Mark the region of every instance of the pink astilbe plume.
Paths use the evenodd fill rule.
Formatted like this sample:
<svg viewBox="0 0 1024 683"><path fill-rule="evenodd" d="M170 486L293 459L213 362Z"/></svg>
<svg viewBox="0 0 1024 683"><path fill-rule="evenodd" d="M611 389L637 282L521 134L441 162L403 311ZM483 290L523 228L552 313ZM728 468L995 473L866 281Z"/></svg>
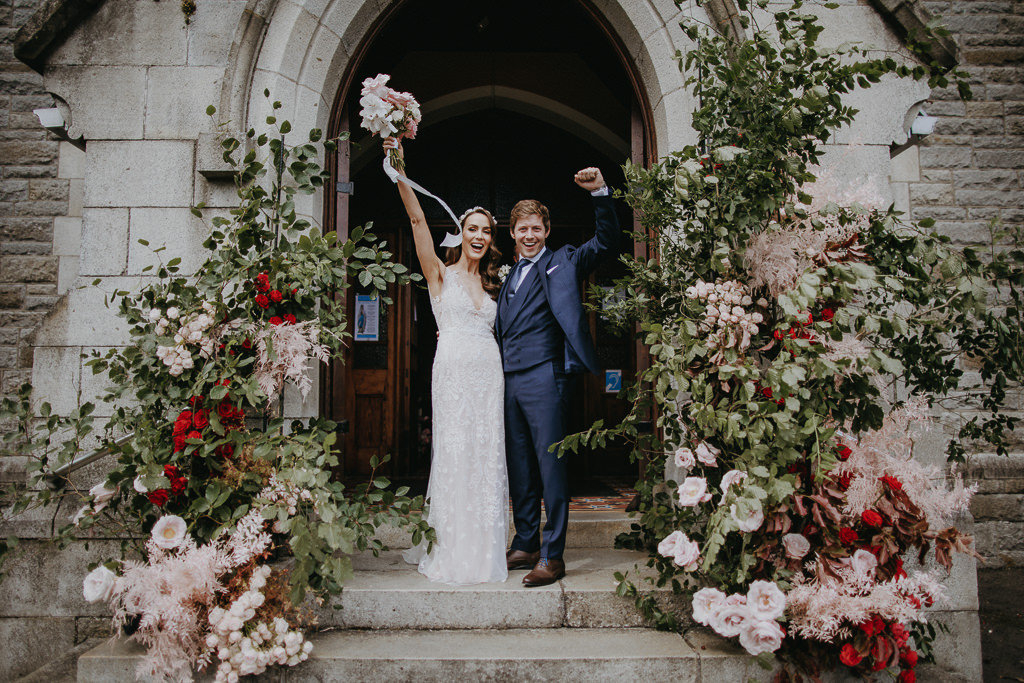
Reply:
<svg viewBox="0 0 1024 683"><path fill-rule="evenodd" d="M873 506L882 493L882 477L889 476L899 481L910 500L921 509L930 526L934 528L947 524L957 515L966 510L977 485L965 486L960 473L954 473L952 489L942 484L942 472L938 467L923 465L913 457L914 438L928 428L928 419L923 402L916 402L891 411L885 418L881 428L861 435L859 439L845 438L844 443L853 451L847 461L837 464L834 472L839 475L850 474L850 481L844 513L855 517Z"/></svg>
<svg viewBox="0 0 1024 683"><path fill-rule="evenodd" d="M277 396L286 380L296 385L304 398L312 387L312 381L307 370L308 361L315 359L326 362L329 356L326 346L320 342L320 328L317 321L311 320L292 324L268 325L256 333L257 362L254 374L262 390L269 397Z"/></svg>
<svg viewBox="0 0 1024 683"><path fill-rule="evenodd" d="M168 551L161 549L151 539L147 544L148 562L125 561L111 601L114 611L114 625L119 628L137 617L140 623L133 637L145 646L147 651L137 670L139 677L172 681L192 681L192 665L202 650L205 633L205 612L213 603L217 595L225 590L220 578L230 561L228 551L224 544L214 543L198 546L193 539L187 537L178 548Z"/></svg>
<svg viewBox="0 0 1024 683"><path fill-rule="evenodd" d="M810 578L803 574L796 575L793 588L786 594L788 623L791 632L805 638L828 642L849 637L851 628L878 615L887 622L908 623L925 620L921 608L943 598L944 592L936 572L916 571L905 577L880 583L875 582L873 573L860 572L848 564L833 568L831 573L820 572L818 562L808 563Z"/></svg>

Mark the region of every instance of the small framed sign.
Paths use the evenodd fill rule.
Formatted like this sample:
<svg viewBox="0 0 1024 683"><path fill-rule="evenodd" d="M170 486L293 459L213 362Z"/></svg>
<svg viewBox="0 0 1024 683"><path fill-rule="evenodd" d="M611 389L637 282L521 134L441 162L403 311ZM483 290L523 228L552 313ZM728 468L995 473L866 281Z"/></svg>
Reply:
<svg viewBox="0 0 1024 683"><path fill-rule="evenodd" d="M355 305L355 332L354 337L355 341L374 342L379 341L379 323L380 301L376 294L357 294Z"/></svg>
<svg viewBox="0 0 1024 683"><path fill-rule="evenodd" d="M617 393L621 391L622 387L622 371L619 369L615 369L611 370L605 370L605 393Z"/></svg>

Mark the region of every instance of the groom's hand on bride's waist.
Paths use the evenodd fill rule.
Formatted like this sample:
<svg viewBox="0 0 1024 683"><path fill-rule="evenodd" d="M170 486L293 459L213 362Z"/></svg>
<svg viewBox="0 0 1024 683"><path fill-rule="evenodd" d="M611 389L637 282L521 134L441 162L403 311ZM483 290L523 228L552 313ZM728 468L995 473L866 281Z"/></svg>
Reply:
<svg viewBox="0 0 1024 683"><path fill-rule="evenodd" d="M605 187L605 182L600 170L595 167L588 167L577 172L574 177L574 181L582 188L592 192Z"/></svg>

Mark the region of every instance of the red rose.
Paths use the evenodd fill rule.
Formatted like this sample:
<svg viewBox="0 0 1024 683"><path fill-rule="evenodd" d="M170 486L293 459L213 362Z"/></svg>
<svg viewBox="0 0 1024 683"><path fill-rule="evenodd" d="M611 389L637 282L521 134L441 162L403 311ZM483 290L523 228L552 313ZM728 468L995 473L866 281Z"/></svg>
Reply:
<svg viewBox="0 0 1024 683"><path fill-rule="evenodd" d="M784 334L781 330L775 330L773 334L774 338L779 341L783 340L785 335Z"/></svg>
<svg viewBox="0 0 1024 683"><path fill-rule="evenodd" d="M270 292L270 299L275 303L280 303L283 299L283 294L279 290L275 289Z"/></svg>
<svg viewBox="0 0 1024 683"><path fill-rule="evenodd" d="M187 437L185 433L180 433L182 434L175 435L173 440L174 444L174 453L184 450L187 445L185 441Z"/></svg>
<svg viewBox="0 0 1024 683"><path fill-rule="evenodd" d="M842 461L846 461L850 456L852 454L852 450L847 446L843 445L838 448L837 455L838 459Z"/></svg>
<svg viewBox="0 0 1024 683"><path fill-rule="evenodd" d="M269 323L273 326L277 326L282 324L283 322L282 318L277 316L273 316L269 319Z"/></svg>
<svg viewBox="0 0 1024 683"><path fill-rule="evenodd" d="M201 440L202 438L202 434L198 431L194 430L190 432L189 432L187 436L188 439L194 439Z"/></svg>
<svg viewBox="0 0 1024 683"><path fill-rule="evenodd" d="M897 679L897 683L916 683L916 675L914 671L910 670L903 670L899 675Z"/></svg>
<svg viewBox="0 0 1024 683"><path fill-rule="evenodd" d="M297 294L298 288L294 288L290 291L293 296Z"/></svg>
<svg viewBox="0 0 1024 683"><path fill-rule="evenodd" d="M218 416L220 417L222 421L232 419L234 415L234 407L229 401L222 401L217 407Z"/></svg>
<svg viewBox="0 0 1024 683"><path fill-rule="evenodd" d="M853 528L847 527L839 528L838 537L841 543L845 545L849 545L855 543L858 539L858 534Z"/></svg>
<svg viewBox="0 0 1024 683"><path fill-rule="evenodd" d="M225 386L229 386L230 384L230 379L223 379L216 382L216 385Z"/></svg>
<svg viewBox="0 0 1024 683"><path fill-rule="evenodd" d="M898 491L902 489L902 485L898 478L891 475L885 475L879 479L890 489L894 491Z"/></svg>
<svg viewBox="0 0 1024 683"><path fill-rule="evenodd" d="M178 477L171 480L171 493L175 495L179 494L184 491L187 485L188 479L185 477Z"/></svg>
<svg viewBox="0 0 1024 683"><path fill-rule="evenodd" d="M846 643L842 648L840 654L840 661L847 666L854 667L858 665L863 659L862 655L857 650L852 643Z"/></svg>
<svg viewBox="0 0 1024 683"><path fill-rule="evenodd" d="M776 405L780 407L781 407L785 404L785 400L784 399L780 399L776 401Z"/></svg>
<svg viewBox="0 0 1024 683"><path fill-rule="evenodd" d="M177 436L183 434L189 430L191 426L191 419L185 420L180 417L175 421L173 428L172 435Z"/></svg>
<svg viewBox="0 0 1024 683"><path fill-rule="evenodd" d="M255 296L255 303L263 309L267 309L270 305L270 301L266 295L261 293Z"/></svg>
<svg viewBox="0 0 1024 683"><path fill-rule="evenodd" d="M296 322L296 317L292 314L286 314L284 317L284 322L290 324L295 324Z"/></svg>
<svg viewBox="0 0 1024 683"><path fill-rule="evenodd" d="M252 345L252 343L250 339L246 338L242 343L242 347L245 349L251 349Z"/></svg>
<svg viewBox="0 0 1024 683"><path fill-rule="evenodd" d="M267 273L261 273L256 276L255 285L256 289L260 292L266 292L269 288L269 277Z"/></svg>
<svg viewBox="0 0 1024 683"><path fill-rule="evenodd" d="M761 392L764 396L768 398L772 398L773 394L773 390L769 387L764 387Z"/></svg>
<svg viewBox="0 0 1024 683"><path fill-rule="evenodd" d="M842 491L846 491L849 487L853 476L849 473L844 473L837 478L837 484Z"/></svg>
<svg viewBox="0 0 1024 683"><path fill-rule="evenodd" d="M165 505L169 497L169 492L165 489L158 489L147 494L148 500L153 504L159 507Z"/></svg>
<svg viewBox="0 0 1024 683"><path fill-rule="evenodd" d="M193 408L202 403L204 399L204 397L200 395L197 395L190 397L189 401Z"/></svg>
<svg viewBox="0 0 1024 683"><path fill-rule="evenodd" d="M911 669L915 667L918 661L918 653L912 649L908 649L900 653L900 662L902 666L908 669Z"/></svg>
<svg viewBox="0 0 1024 683"><path fill-rule="evenodd" d="M230 444L223 444L216 449L216 453L218 456L226 459L232 457L234 450L233 446Z"/></svg>
<svg viewBox="0 0 1024 683"><path fill-rule="evenodd" d="M884 520L881 514L871 509L862 512L861 519L865 525L876 528L882 526Z"/></svg>
<svg viewBox="0 0 1024 683"><path fill-rule="evenodd" d="M164 466L163 470L164 474L167 478L171 479L175 478L179 476L179 471L177 466L168 464Z"/></svg>
<svg viewBox="0 0 1024 683"><path fill-rule="evenodd" d="M834 312L831 308L827 308L822 310L820 316L824 321L829 322L833 321L834 316Z"/></svg>
<svg viewBox="0 0 1024 683"><path fill-rule="evenodd" d="M193 423L197 428L202 429L206 427L209 423L208 414L208 410L202 409L195 412L193 416Z"/></svg>

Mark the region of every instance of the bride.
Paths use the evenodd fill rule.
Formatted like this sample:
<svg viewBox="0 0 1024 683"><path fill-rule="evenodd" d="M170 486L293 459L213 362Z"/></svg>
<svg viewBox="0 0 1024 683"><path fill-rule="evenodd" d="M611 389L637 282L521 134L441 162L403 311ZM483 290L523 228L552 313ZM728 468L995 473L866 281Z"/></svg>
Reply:
<svg viewBox="0 0 1024 683"><path fill-rule="evenodd" d="M423 211L412 188L399 180L398 190L411 222L417 257L429 290L431 305L440 332L432 373L433 450L427 496L429 506L426 519L436 533L437 540L428 554L424 542L404 553L405 559L431 580L451 584L469 584L507 580L505 550L508 522L508 487L504 443L503 370L494 328L500 284L498 273L500 254L494 243L495 220L488 210L475 206L460 217L462 245L448 249L444 262L437 256ZM403 156L401 142L392 138L384 140L384 148Z"/></svg>

